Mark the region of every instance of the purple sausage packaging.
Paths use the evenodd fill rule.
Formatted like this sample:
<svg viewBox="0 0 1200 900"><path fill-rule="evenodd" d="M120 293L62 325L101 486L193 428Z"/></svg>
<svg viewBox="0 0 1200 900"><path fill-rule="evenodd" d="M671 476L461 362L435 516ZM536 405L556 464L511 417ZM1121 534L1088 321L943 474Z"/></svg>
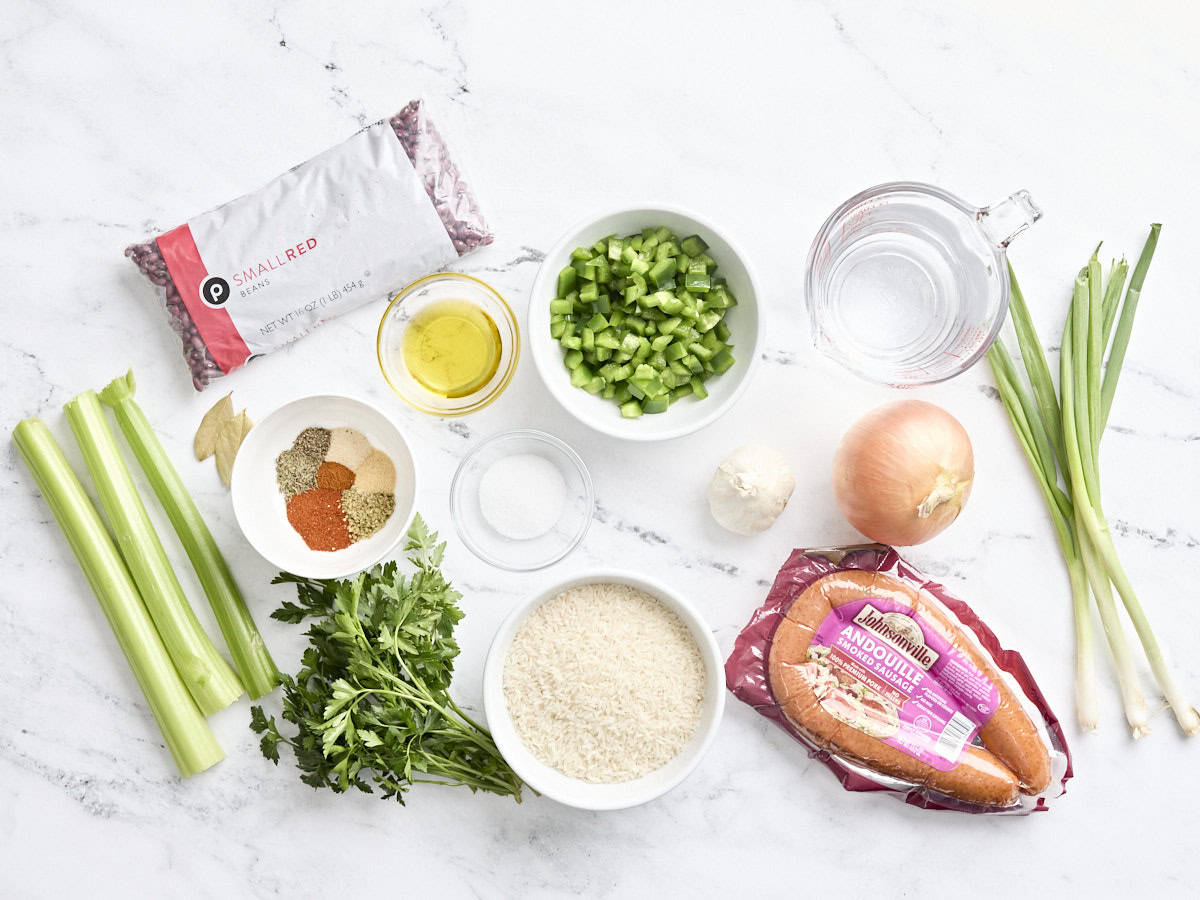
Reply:
<svg viewBox="0 0 1200 900"><path fill-rule="evenodd" d="M922 808L988 814L1023 815L1048 809L1048 802L1064 793L1066 782L1073 774L1064 732L1020 654L1005 647L968 605L906 563L892 547L877 545L794 551L779 572L766 599L739 634L724 669L729 692L783 729L836 776L847 791L884 792ZM880 772L818 744L791 721L773 693L767 666L775 633L796 598L825 575L849 570L883 573L907 585L961 629L961 636L995 671L1035 724L1051 761L1051 786L1039 796L1021 796L1018 803L1004 808L972 804ZM837 607L814 631L803 672L823 708L833 717L906 753L936 770L953 769L998 704L997 687L968 659L928 629L910 609L893 608L885 598L866 594L861 600Z"/></svg>

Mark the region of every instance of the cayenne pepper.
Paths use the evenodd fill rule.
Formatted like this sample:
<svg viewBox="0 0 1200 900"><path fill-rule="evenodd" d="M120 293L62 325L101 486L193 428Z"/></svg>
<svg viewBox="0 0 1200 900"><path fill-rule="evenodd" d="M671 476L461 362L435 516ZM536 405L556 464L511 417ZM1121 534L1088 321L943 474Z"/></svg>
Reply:
<svg viewBox="0 0 1200 900"><path fill-rule="evenodd" d="M300 535L310 549L321 551L335 551L348 547L352 542L340 501L341 495L340 491L315 488L296 495L286 502L287 520Z"/></svg>
<svg viewBox="0 0 1200 900"><path fill-rule="evenodd" d="M319 489L341 492L351 487L355 481L355 472L346 466L338 462L326 461L321 464L316 475L316 484Z"/></svg>

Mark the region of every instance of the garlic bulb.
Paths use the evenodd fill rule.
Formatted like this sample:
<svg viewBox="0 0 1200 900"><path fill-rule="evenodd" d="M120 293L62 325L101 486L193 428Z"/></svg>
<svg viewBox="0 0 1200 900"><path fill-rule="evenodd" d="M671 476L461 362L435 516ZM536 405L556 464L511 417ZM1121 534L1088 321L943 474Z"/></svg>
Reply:
<svg viewBox="0 0 1200 900"><path fill-rule="evenodd" d="M707 496L712 517L723 527L738 534L749 535L760 533L772 525L784 509L795 487L795 478L784 456L776 450L751 443L734 450L718 466L708 487Z"/></svg>

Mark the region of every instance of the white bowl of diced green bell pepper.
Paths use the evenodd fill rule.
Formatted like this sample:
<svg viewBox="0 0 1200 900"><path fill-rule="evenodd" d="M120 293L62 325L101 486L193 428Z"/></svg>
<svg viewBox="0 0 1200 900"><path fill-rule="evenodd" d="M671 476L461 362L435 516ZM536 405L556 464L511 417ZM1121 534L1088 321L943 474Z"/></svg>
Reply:
<svg viewBox="0 0 1200 900"><path fill-rule="evenodd" d="M553 397L575 418L602 433L627 440L653 441L680 437L707 426L731 408L745 390L762 349L763 325L756 280L746 256L725 233L695 214L664 204L614 210L585 219L569 229L548 253L537 274L529 301L526 338L540 376Z"/></svg>

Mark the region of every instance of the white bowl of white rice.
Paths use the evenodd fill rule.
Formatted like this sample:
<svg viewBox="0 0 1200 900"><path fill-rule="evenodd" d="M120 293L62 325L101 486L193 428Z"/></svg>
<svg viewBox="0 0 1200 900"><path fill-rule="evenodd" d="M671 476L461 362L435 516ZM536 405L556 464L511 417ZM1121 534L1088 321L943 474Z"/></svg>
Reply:
<svg viewBox="0 0 1200 900"><path fill-rule="evenodd" d="M584 573L546 587L517 605L500 627L489 651L484 674L484 700L489 728L502 755L525 782L542 795L572 807L593 810L616 810L646 803L675 787L697 766L716 733L724 707L724 678L721 657L711 632L691 603L662 583L628 571L605 571Z"/></svg>

